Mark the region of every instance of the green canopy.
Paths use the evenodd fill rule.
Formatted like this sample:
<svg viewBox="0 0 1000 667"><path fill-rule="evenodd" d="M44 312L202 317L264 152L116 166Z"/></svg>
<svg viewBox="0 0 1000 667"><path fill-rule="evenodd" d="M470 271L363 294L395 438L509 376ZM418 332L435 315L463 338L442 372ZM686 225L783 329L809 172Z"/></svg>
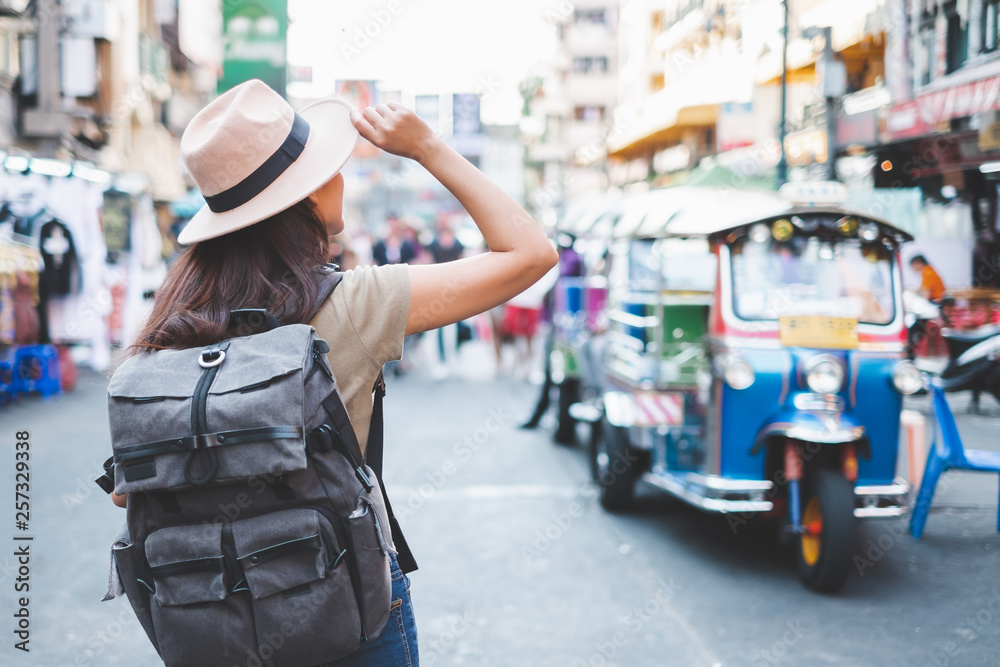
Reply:
<svg viewBox="0 0 1000 667"><path fill-rule="evenodd" d="M772 171L761 176L745 176L723 166L716 165L709 167L697 166L692 171L687 184L696 186L727 187L750 190L776 190L776 177Z"/></svg>

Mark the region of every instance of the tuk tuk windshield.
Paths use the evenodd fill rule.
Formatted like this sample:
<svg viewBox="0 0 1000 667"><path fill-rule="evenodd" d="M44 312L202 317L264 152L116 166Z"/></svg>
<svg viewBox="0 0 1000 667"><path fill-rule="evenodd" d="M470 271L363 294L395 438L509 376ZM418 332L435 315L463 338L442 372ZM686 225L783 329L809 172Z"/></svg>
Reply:
<svg viewBox="0 0 1000 667"><path fill-rule="evenodd" d="M740 318L746 320L775 320L779 317L812 315L853 318L860 322L881 325L888 324L895 319L895 310L891 252L884 245L877 243L863 243L855 239L828 240L815 237L798 237L786 242L770 240L760 242L745 238L731 245L734 312Z"/></svg>
<svg viewBox="0 0 1000 667"><path fill-rule="evenodd" d="M715 286L717 267L717 258L710 250L708 243L705 239L639 239L631 242L629 252L631 258L629 276L630 283L636 287L654 289L658 286L670 291L713 292Z"/></svg>

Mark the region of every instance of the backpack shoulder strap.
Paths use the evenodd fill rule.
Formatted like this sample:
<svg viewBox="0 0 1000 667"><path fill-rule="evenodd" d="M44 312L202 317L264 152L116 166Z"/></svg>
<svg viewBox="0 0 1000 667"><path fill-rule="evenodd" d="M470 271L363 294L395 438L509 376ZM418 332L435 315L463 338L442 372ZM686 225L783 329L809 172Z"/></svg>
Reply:
<svg viewBox="0 0 1000 667"><path fill-rule="evenodd" d="M371 418L366 456L368 464L376 474L383 496L390 524L392 540L397 550L397 560L403 573L409 573L418 569L417 564L392 510L391 504L387 496L382 478L384 434L384 424L383 401L385 394L385 385L384 376L381 371L373 389L374 396L373 413Z"/></svg>

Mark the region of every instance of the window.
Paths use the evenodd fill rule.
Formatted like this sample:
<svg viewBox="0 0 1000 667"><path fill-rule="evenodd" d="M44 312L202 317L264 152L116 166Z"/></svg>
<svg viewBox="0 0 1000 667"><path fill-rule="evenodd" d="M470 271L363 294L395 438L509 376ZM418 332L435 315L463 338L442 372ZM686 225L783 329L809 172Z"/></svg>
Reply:
<svg viewBox="0 0 1000 667"><path fill-rule="evenodd" d="M578 106L574 108L574 119L587 122L599 122L604 119L605 107L601 106Z"/></svg>
<svg viewBox="0 0 1000 667"><path fill-rule="evenodd" d="M603 56L585 56L581 57L574 57L572 67L573 72L579 74L602 74L607 72L608 68L608 59Z"/></svg>
<svg viewBox="0 0 1000 667"><path fill-rule="evenodd" d="M607 23L606 10L602 8L600 9L576 9L574 12L574 22L578 24L587 24L604 25Z"/></svg>
<svg viewBox="0 0 1000 667"><path fill-rule="evenodd" d="M1000 5L1000 0L984 0L982 27L983 28L982 43L982 48L983 52L991 52L997 50L1000 39Z"/></svg>
<svg viewBox="0 0 1000 667"><path fill-rule="evenodd" d="M968 57L968 25L963 25L964 21L958 13L949 13L947 21L947 56L946 73L951 73L956 71L964 65Z"/></svg>
<svg viewBox="0 0 1000 667"><path fill-rule="evenodd" d="M917 70L918 80L920 85L927 85L933 80L934 64L935 58L934 51L935 37L933 23L932 21L921 28L918 41L919 54L917 60Z"/></svg>

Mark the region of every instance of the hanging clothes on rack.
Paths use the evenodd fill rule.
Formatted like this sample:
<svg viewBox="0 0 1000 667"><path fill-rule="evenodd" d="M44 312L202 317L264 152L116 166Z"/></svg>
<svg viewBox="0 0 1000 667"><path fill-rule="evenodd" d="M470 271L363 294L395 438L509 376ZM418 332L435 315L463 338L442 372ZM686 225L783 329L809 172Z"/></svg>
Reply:
<svg viewBox="0 0 1000 667"><path fill-rule="evenodd" d="M36 308L38 300L38 275L44 264L38 249L6 238L0 241L0 343L8 345L13 344L32 344L38 342L39 328L38 314Z"/></svg>

